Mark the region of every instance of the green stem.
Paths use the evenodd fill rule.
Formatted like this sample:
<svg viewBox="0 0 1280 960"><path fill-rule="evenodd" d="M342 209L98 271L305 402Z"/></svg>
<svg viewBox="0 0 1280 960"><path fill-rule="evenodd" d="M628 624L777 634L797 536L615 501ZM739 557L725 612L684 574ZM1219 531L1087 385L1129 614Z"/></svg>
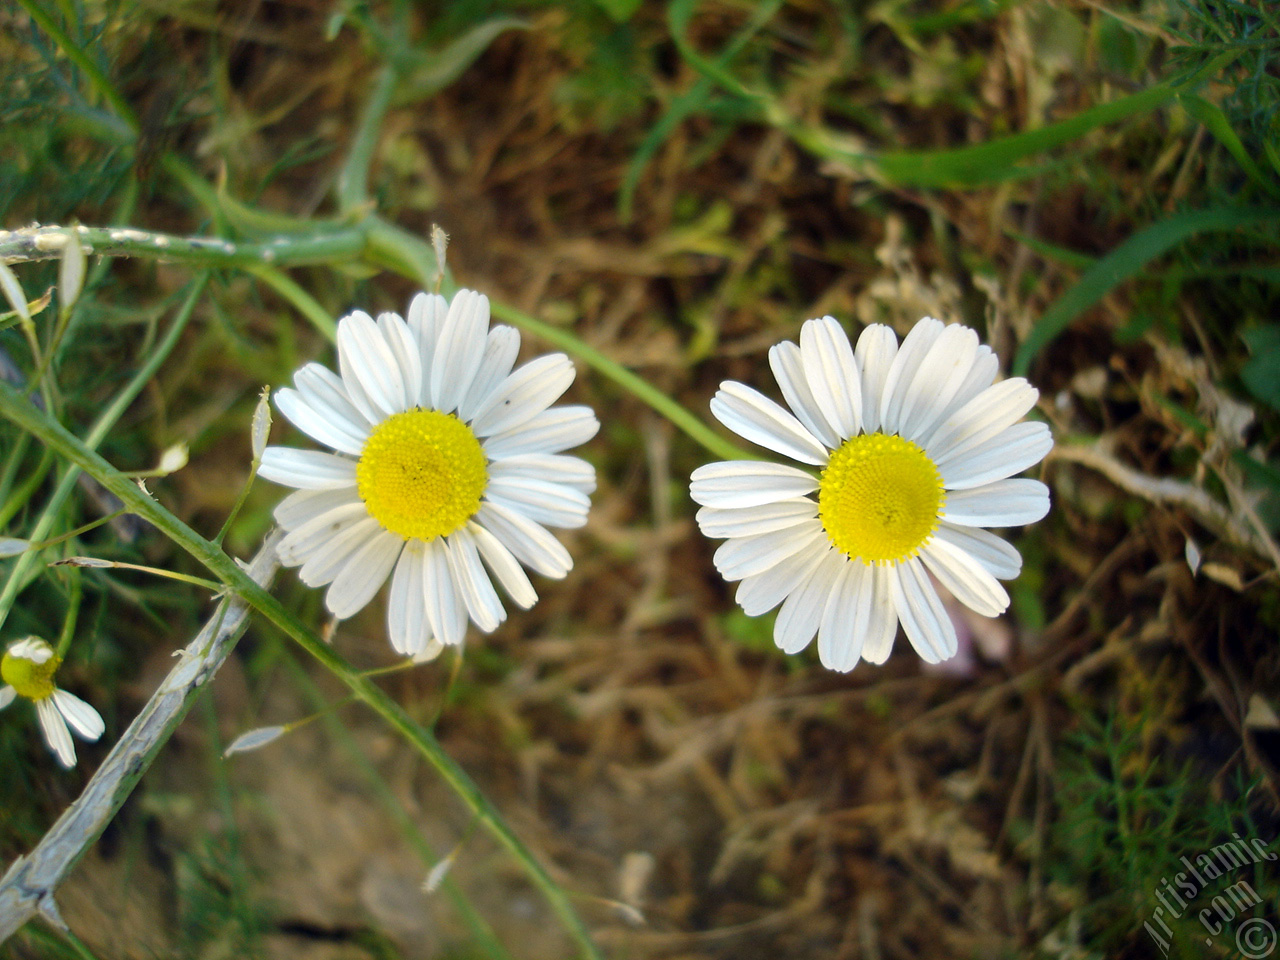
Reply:
<svg viewBox="0 0 1280 960"><path fill-rule="evenodd" d="M301 688L303 695L322 719L351 764L362 773L383 809L395 820L407 842L417 850L420 858L428 868L435 866L441 858L423 836L417 825L347 728L328 707L319 689L302 667L291 655L285 658L285 665L294 682ZM487 923L456 883L447 877L441 890L451 900L470 932L475 945L493 960L510 960L510 956Z"/></svg>
<svg viewBox="0 0 1280 960"><path fill-rule="evenodd" d="M92 452L98 446L174 348L209 278L206 272L194 281L191 290L162 341L157 346L145 363L94 424L81 445ZM77 467L71 466L63 474L28 539L35 543L47 538L81 471ZM0 594L0 626L2 626L17 596L40 561L41 550L29 550L18 558ZM6 385L9 395L20 398L21 405L44 420L52 423L45 414L39 411L19 393ZM136 493L137 489L130 481L120 478Z"/></svg>
<svg viewBox="0 0 1280 960"><path fill-rule="evenodd" d="M331 314L302 287L277 268L262 263L244 265L243 269L260 280L295 307L302 315L306 317L319 332L332 342L336 340L336 323Z"/></svg>
<svg viewBox="0 0 1280 960"><path fill-rule="evenodd" d="M344 225L325 229L306 235L282 235L262 242L236 243L218 238L187 237L120 227L49 226L0 231L0 258L10 263L60 258L70 232L75 229L86 255L143 257L165 261L180 261L212 267L252 267L266 265L292 266L323 263L349 262L362 254L368 240L365 227Z"/></svg>
<svg viewBox="0 0 1280 960"><path fill-rule="evenodd" d="M303 648L420 753L488 830L522 865L587 958L604 960L564 892L551 878L467 774L441 747L434 737L408 716L401 706L356 670L302 623L219 548L161 506L82 441L25 400L22 394L0 381L0 414L90 475L121 500L131 510L188 553L241 599Z"/></svg>
<svg viewBox="0 0 1280 960"><path fill-rule="evenodd" d="M363 112L347 159L339 173L336 190L339 211L344 214L361 212L369 203L368 190L369 172L384 118L398 79L398 71L388 62L379 73L373 90Z"/></svg>
<svg viewBox="0 0 1280 960"><path fill-rule="evenodd" d="M0 529L6 528L10 520L29 503L36 490L42 485L54 461L53 455L47 450L43 450L36 466L12 492L0 508Z"/></svg>

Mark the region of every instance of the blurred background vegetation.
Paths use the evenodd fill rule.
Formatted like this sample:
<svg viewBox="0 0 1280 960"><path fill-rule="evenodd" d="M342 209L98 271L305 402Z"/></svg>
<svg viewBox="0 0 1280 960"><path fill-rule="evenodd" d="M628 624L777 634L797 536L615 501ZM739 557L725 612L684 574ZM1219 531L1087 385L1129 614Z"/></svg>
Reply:
<svg viewBox="0 0 1280 960"><path fill-rule="evenodd" d="M772 649L770 620L742 616L693 524L686 477L710 455L629 389L583 364L571 396L596 407L604 428L586 451L601 475L590 525L568 538L576 569L464 655L380 681L477 780L567 891L605 955L636 958L1231 957L1243 919L1278 915L1280 872L1264 860L1207 885L1158 939L1148 930L1167 878L1233 835L1275 839L1280 779L1280 551L1280 14L1267 0L780 0L349 2L338 0L10 0L0 5L0 228L79 223L257 243L321 244L307 262L99 257L52 355L46 402L77 435L147 361L163 360L99 449L120 470L147 470L172 443L189 444L190 465L150 485L155 497L207 537L217 533L249 475L249 421L261 386L282 386L304 360L332 361L331 322L352 308L401 310L435 271L425 240L433 223L449 231L452 279L488 293L509 319L532 316L638 375L703 418L718 382L731 376L772 392L766 349L815 315L906 328L925 313L978 327L1012 371L1030 376L1059 444L1041 471L1055 498L1048 519L1011 537L1026 560L1009 615L993 622L956 610L967 642L958 660L931 671L906 652L843 677ZM34 923L0 950L15 957L559 958L574 950L516 868L433 775L371 715L343 706L259 752L224 760L221 751L242 730L310 715L342 694L268 625L254 627L58 899L77 940ZM35 567L8 617L6 636L75 637L59 681L100 708L109 730L70 774L59 771L19 706L0 714L0 857L29 850L78 790L211 609L190 587L126 571ZM50 507L60 463L8 423L0 427L0 510L7 536L28 536L45 513L56 535L111 511L92 483ZM203 573L152 528L125 519L50 550ZM362 669L391 663L378 603L336 631L335 647ZM232 555L252 554L282 493L259 483L226 538ZM1262 898L1212 937L1197 917L1222 885L1245 879ZM0 376L18 385L38 375L12 317L0 329ZM449 897L420 890L427 864L462 841ZM276 593L306 621L323 623L320 597L283 574ZM32 300L56 284L56 260L13 265ZM192 318L168 339L194 290Z"/></svg>

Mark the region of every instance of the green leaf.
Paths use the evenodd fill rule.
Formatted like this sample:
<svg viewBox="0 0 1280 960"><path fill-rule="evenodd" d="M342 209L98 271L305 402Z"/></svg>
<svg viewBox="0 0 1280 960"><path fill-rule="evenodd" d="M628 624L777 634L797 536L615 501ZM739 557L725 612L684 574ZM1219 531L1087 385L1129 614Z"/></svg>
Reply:
<svg viewBox="0 0 1280 960"><path fill-rule="evenodd" d="M1014 375L1024 376L1034 358L1081 314L1098 303L1105 295L1121 283L1138 275L1154 259L1189 237L1202 232L1230 230L1267 222L1280 222L1280 210L1271 208L1240 208L1230 207L1195 211L1179 214L1138 231L1087 270L1076 284L1044 313L1018 351L1013 364Z"/></svg>
<svg viewBox="0 0 1280 960"><path fill-rule="evenodd" d="M426 99L448 86L460 76L500 34L509 30L530 28L528 23L520 18L498 17L477 25L439 50L416 52L397 86L393 103L398 106Z"/></svg>
<svg viewBox="0 0 1280 960"><path fill-rule="evenodd" d="M1241 369L1240 375L1244 384L1254 398L1280 412L1280 325L1269 324L1244 332L1242 336L1249 348L1251 356Z"/></svg>
<svg viewBox="0 0 1280 960"><path fill-rule="evenodd" d="M1220 107L1197 95L1188 93L1179 96L1179 101L1191 116L1208 130L1236 160L1247 175L1264 190L1274 196L1280 195L1275 183L1269 179L1250 155L1225 114Z"/></svg>
<svg viewBox="0 0 1280 960"><path fill-rule="evenodd" d="M729 62L772 17L781 6L781 0L772 0L759 4L749 22L727 45L714 61L707 60L689 44L685 28L700 0L677 0L668 8L668 20L673 37L682 56L703 75L690 90L673 99L666 111L646 136L630 162L619 193L619 216L625 222L630 220L635 191L644 168L682 120L711 104L716 83L726 87L734 94L750 102L760 99L758 95L748 90L730 74L727 68Z"/></svg>

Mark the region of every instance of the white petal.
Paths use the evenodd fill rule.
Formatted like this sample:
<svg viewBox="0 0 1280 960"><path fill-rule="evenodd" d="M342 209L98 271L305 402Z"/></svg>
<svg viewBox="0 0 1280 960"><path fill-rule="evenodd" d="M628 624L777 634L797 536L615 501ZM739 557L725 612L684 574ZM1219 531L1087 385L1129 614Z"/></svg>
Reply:
<svg viewBox="0 0 1280 960"><path fill-rule="evenodd" d="M276 391L274 399L277 407L283 415L301 431L320 443L340 452L358 456L368 435L368 426L356 426L365 423L364 416L352 407L349 413L339 408L336 401L327 407L320 403L309 401L301 392L288 388L282 388Z"/></svg>
<svg viewBox="0 0 1280 960"><path fill-rule="evenodd" d="M912 558L892 567L893 601L905 633L915 650L926 662L936 663L954 656L959 646L954 626L941 601L929 580L920 559Z"/></svg>
<svg viewBox="0 0 1280 960"><path fill-rule="evenodd" d="M404 389L402 406L397 412L417 406L423 378L423 374L419 343L404 320L396 313L383 313L378 317L377 324L387 346L394 357Z"/></svg>
<svg viewBox="0 0 1280 960"><path fill-rule="evenodd" d="M581 444L592 438L599 429L599 423L591 409L584 406L560 406L544 411L515 429L494 435L483 441L482 446L487 456L495 460L528 454L556 453Z"/></svg>
<svg viewBox="0 0 1280 960"><path fill-rule="evenodd" d="M922 445L934 460L954 455L960 447L986 441L1019 421L1033 407L1039 392L1022 378L1011 378L985 390L949 416Z"/></svg>
<svg viewBox="0 0 1280 960"><path fill-rule="evenodd" d="M896 576L894 569L886 565L877 565L868 567L868 574L859 585L859 609L867 611L866 637L862 649L862 659L871 664L882 664L887 660L896 637L899 620L894 602L892 581Z"/></svg>
<svg viewBox="0 0 1280 960"><path fill-rule="evenodd" d="M573 382L576 373L573 363L566 355L557 353L539 357L516 370L491 391L475 412L470 426L479 438L511 430L527 422L555 402Z"/></svg>
<svg viewBox="0 0 1280 960"><path fill-rule="evenodd" d="M827 668L841 672L849 672L859 661L865 634L858 624L859 614L865 620L867 612L858 608L859 587L864 580L869 581L870 568L859 562L847 561L841 565L826 604L818 631L818 650L820 661Z"/></svg>
<svg viewBox="0 0 1280 960"><path fill-rule="evenodd" d="M826 536L819 521L815 518L777 532L734 538L727 541L716 550L712 560L724 579L732 581L763 573L795 553L814 549Z"/></svg>
<svg viewBox="0 0 1280 960"><path fill-rule="evenodd" d="M407 317L407 325L419 347L421 378L419 392L415 403L424 407L430 407L430 378L434 356L441 328L448 311L448 302L438 294L417 293L411 301Z"/></svg>
<svg viewBox="0 0 1280 960"><path fill-rule="evenodd" d="M526 566L542 575L557 579L564 577L572 567L572 559L566 549L545 528L516 512L489 502L482 502L475 516L476 521L500 540L505 547Z"/></svg>
<svg viewBox="0 0 1280 960"><path fill-rule="evenodd" d="M326 490L303 490L294 492L286 497L278 504L273 513L277 523L287 531L292 531L303 524L339 507L360 503L358 492L354 488L348 489L335 488Z"/></svg>
<svg viewBox="0 0 1280 960"><path fill-rule="evenodd" d="M471 533L464 527L446 538L447 554L454 582L472 620L479 629L487 633L496 629L506 617L506 613L489 577L482 566L475 540Z"/></svg>
<svg viewBox="0 0 1280 960"><path fill-rule="evenodd" d="M349 459L325 452L273 446L264 450L259 470L259 476L276 483L297 488L315 490L342 488L354 489L356 485L356 463Z"/></svg>
<svg viewBox="0 0 1280 960"><path fill-rule="evenodd" d="M843 566L847 561L843 555L831 550L800 585L783 601L775 622L774 637L776 645L785 652L790 654L799 652L807 646L819 628L826 605Z"/></svg>
<svg viewBox="0 0 1280 960"><path fill-rule="evenodd" d="M929 349L944 329L942 322L926 316L916 324L904 339L886 376L880 399L880 429L886 433L898 433L900 428L902 407L915 383L915 375Z"/></svg>
<svg viewBox="0 0 1280 960"><path fill-rule="evenodd" d="M932 431L966 381L976 358L979 341L976 332L967 327L957 324L945 328L930 348L916 373L912 386L904 395L899 420L899 433L906 438L918 442Z"/></svg>
<svg viewBox="0 0 1280 960"><path fill-rule="evenodd" d="M586 495L568 486L541 481L518 478L491 478L484 495L486 501L499 504L543 525L565 529L581 527L586 523L590 502Z"/></svg>
<svg viewBox="0 0 1280 960"><path fill-rule="evenodd" d="M710 403L711 413L729 429L746 439L799 461L824 466L829 456L827 448L792 415L776 403L752 388L734 381L725 381Z"/></svg>
<svg viewBox="0 0 1280 960"><path fill-rule="evenodd" d="M966 526L995 527L1018 526L1035 522L1043 518L1049 510L1049 490L1042 482L1033 479L1017 478L996 481L979 487L947 493L941 517L955 524Z"/></svg>
<svg viewBox="0 0 1280 960"><path fill-rule="evenodd" d="M990 440L972 447L967 445L958 450L956 456L935 464L942 476L947 490L969 489L1003 479L1026 469L1042 460L1052 448L1053 442L1048 426L1041 422L1029 421L1016 424Z"/></svg>
<svg viewBox="0 0 1280 960"><path fill-rule="evenodd" d="M799 346L789 341L783 341L771 348L769 352L770 366L788 405L803 425L826 446L833 448L840 446L840 438L830 425L818 406L805 376Z"/></svg>
<svg viewBox="0 0 1280 960"><path fill-rule="evenodd" d="M298 566L308 561L317 552L355 525L370 519L367 510L362 502L351 504L342 504L314 517L290 531L277 546L277 554L282 564L288 567Z"/></svg>
<svg viewBox="0 0 1280 960"><path fill-rule="evenodd" d="M433 635L447 646L459 646L464 639L467 621L467 610L460 598L453 580L444 543L439 537L426 544L423 568L423 589L427 613Z"/></svg>
<svg viewBox="0 0 1280 960"><path fill-rule="evenodd" d="M400 555L405 541L396 535L387 532L383 535L372 537L355 553L333 580L326 594L326 606L336 618L346 619L365 607L385 582Z"/></svg>
<svg viewBox="0 0 1280 960"><path fill-rule="evenodd" d="M880 428L880 407L888 374L897 355L898 345L896 336L890 327L879 323L867 326L858 339L855 351L855 359L861 375L862 417L864 432L877 432Z"/></svg>
<svg viewBox="0 0 1280 960"><path fill-rule="evenodd" d="M16 697L16 691L11 685L0 686L0 709L4 709L12 703Z"/></svg>
<svg viewBox="0 0 1280 960"><path fill-rule="evenodd" d="M972 366L966 379L944 412L939 422L943 422L975 397L992 385L999 370L999 359L987 345L980 343Z"/></svg>
<svg viewBox="0 0 1280 960"><path fill-rule="evenodd" d="M819 488L818 480L810 474L791 466L759 461L716 461L696 469L691 476L690 496L699 505L728 509L750 507L801 496Z"/></svg>
<svg viewBox="0 0 1280 960"><path fill-rule="evenodd" d="M830 425L842 440L858 434L862 423L862 408L860 376L847 335L834 318L828 316L807 322L801 328L800 347L805 375L816 403Z"/></svg>
<svg viewBox="0 0 1280 960"><path fill-rule="evenodd" d="M394 572L387 604L388 632L392 648L404 656L412 657L424 650L431 637L431 629L427 618L424 592L422 587L425 544L422 540L412 539L406 542Z"/></svg>
<svg viewBox="0 0 1280 960"><path fill-rule="evenodd" d="M784 500L748 508L729 509L702 507L695 517L704 536L717 539L748 536L776 532L817 517L817 503L807 498Z"/></svg>
<svg viewBox="0 0 1280 960"><path fill-rule="evenodd" d="M370 423L351 402L344 383L338 375L320 363L307 363L294 374L294 384L299 395L324 421L332 423L361 446L369 433Z"/></svg>
<svg viewBox="0 0 1280 960"><path fill-rule="evenodd" d="M54 706L50 698L44 698L35 702L38 718L46 742L64 768L70 769L75 766L76 760L74 746L64 719L60 713Z"/></svg>
<svg viewBox="0 0 1280 960"><path fill-rule="evenodd" d="M407 391L397 358L376 322L366 312L357 311L339 321L337 332L337 345L341 374L351 400L373 423L407 408Z"/></svg>
<svg viewBox="0 0 1280 960"><path fill-rule="evenodd" d="M519 562L507 547L494 535L477 523L469 522L466 528L473 536L481 558L514 602L523 609L528 609L536 602L537 594Z"/></svg>
<svg viewBox="0 0 1280 960"><path fill-rule="evenodd" d="M523 454L494 461L489 466L489 476L492 481L501 478L514 478L535 480L566 485L585 494L593 493L597 486L595 469L591 464L577 457L557 454Z"/></svg>
<svg viewBox="0 0 1280 960"><path fill-rule="evenodd" d="M800 552L784 559L766 572L742 579L736 591L735 600L749 616L760 616L777 606L834 550L831 546Z"/></svg>
<svg viewBox="0 0 1280 960"><path fill-rule="evenodd" d="M33 635L9 645L6 655L23 659L35 664L44 664L54 657L55 653L53 647L43 640Z"/></svg>
<svg viewBox="0 0 1280 960"><path fill-rule="evenodd" d="M105 724L100 714L94 707L75 695L60 689L55 689L51 697L54 705L74 732L81 738L89 742L97 741L105 730Z"/></svg>
<svg viewBox="0 0 1280 960"><path fill-rule="evenodd" d="M459 290L454 296L440 333L430 375L431 407L446 413L452 412L471 386L480 367L485 350L490 314L488 297L469 290Z"/></svg>
<svg viewBox="0 0 1280 960"><path fill-rule="evenodd" d="M1010 598L1003 586L975 559L946 541L935 537L921 552L921 559L941 585L963 604L983 616L996 617L1008 608Z"/></svg>
<svg viewBox="0 0 1280 960"><path fill-rule="evenodd" d="M518 354L520 345L520 334L516 329L505 325L496 325L489 330L479 370L458 408L458 415L465 422L470 422L479 407L491 393L511 372Z"/></svg>
<svg viewBox="0 0 1280 960"><path fill-rule="evenodd" d="M373 537L389 535L374 518L366 517L348 525L328 538L317 543L299 570L299 578L309 586L315 587L327 584L337 576L343 567Z"/></svg>
<svg viewBox="0 0 1280 960"><path fill-rule="evenodd" d="M971 556L996 578L1006 580L1014 579L1020 574L1022 563L1021 556L1014 547L998 536L982 529L958 527L943 521L934 533L935 539L944 540Z"/></svg>

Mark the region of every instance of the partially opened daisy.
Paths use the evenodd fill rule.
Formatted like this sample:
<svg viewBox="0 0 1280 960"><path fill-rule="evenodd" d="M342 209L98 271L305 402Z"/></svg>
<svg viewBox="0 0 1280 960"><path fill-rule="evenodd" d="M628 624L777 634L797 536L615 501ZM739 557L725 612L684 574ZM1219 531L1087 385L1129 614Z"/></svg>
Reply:
<svg viewBox="0 0 1280 960"><path fill-rule="evenodd" d="M787 340L771 348L768 359L791 413L749 386L726 380L710 404L714 416L741 436L817 470L766 462L732 461L709 464L693 472L691 495L702 507L696 517L705 536L726 539L713 558L725 579L740 582L735 598L748 615L761 615L781 604L774 630L776 644L789 654L804 649L817 634L820 661L829 668L847 672L861 659L881 664L888 656L899 624L922 659L935 663L955 655L958 637L928 574L963 603L982 615L994 616L1006 610L1010 598L999 580L1017 577L1022 563L1017 550L984 528L1022 525L1041 519L1049 509L1048 489L1036 479L1008 479L1041 460L1053 446L1046 424L1022 421L1039 394L1021 377L994 384L998 360L970 328L925 318L899 343L890 327L867 326L853 349L838 321L826 316L803 324L799 346Z"/></svg>
<svg viewBox="0 0 1280 960"><path fill-rule="evenodd" d="M100 714L90 705L78 697L55 686L54 678L61 661L50 644L33 636L18 641L10 646L0 661L0 677L5 682L0 688L0 709L9 706L18 696L33 701L46 743L64 768L72 768L76 762L76 754L68 727L85 741L94 742L100 738L106 728Z"/></svg>
<svg viewBox="0 0 1280 960"><path fill-rule="evenodd" d="M491 325L487 297L462 289L449 304L439 295L417 294L405 319L391 312L374 319L358 310L340 321L337 332L339 375L314 362L298 370L292 388L277 390L275 404L294 425L335 453L270 446L264 451L260 474L297 490L278 505L274 516L287 532L277 551L283 564L300 567L299 577L310 586L328 585L325 605L339 619L351 616L367 604L390 575L391 583L387 620L392 647L406 656L419 656L440 645L460 644L469 619L485 632L494 630L507 614L492 581L496 580L519 607L529 608L538 597L523 567L552 578L563 578L573 565L568 552L546 527L572 528L584 525L596 474L586 461L561 453L590 439L599 428L592 410L582 406L551 407L574 380L574 366L564 354L545 355L512 371L521 339L514 328Z"/></svg>

